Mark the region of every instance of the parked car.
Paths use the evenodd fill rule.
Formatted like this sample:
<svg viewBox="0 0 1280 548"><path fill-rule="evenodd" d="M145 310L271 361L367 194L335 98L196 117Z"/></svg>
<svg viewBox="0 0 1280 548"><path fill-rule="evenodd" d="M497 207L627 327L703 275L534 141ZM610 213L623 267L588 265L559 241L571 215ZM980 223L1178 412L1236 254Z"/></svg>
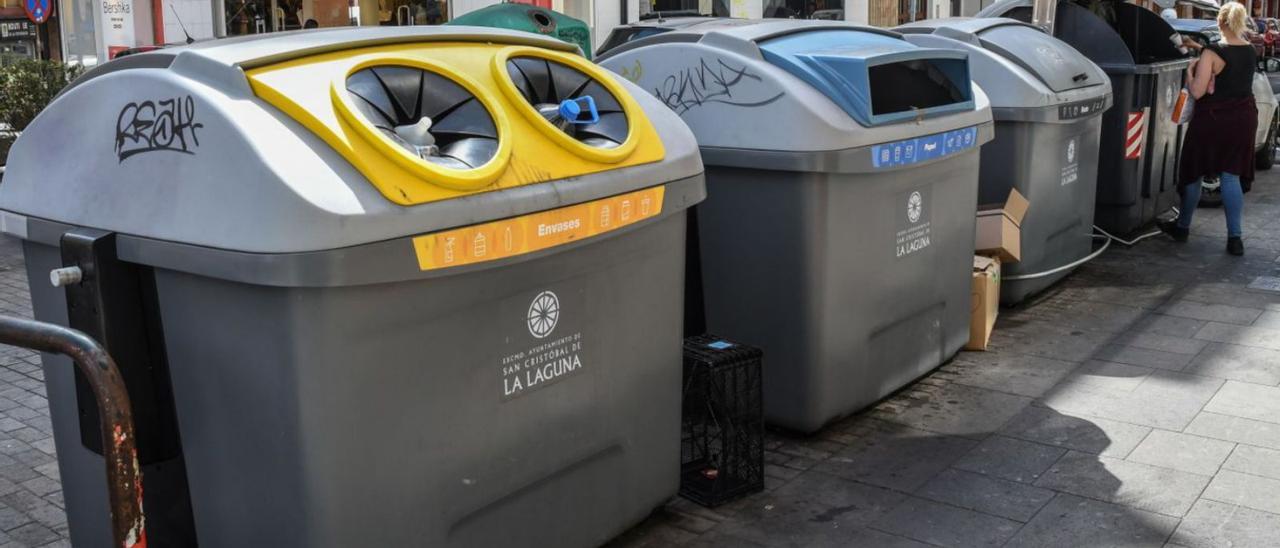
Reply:
<svg viewBox="0 0 1280 548"><path fill-rule="evenodd" d="M1258 122L1255 137L1255 160L1257 169L1266 170L1272 167L1276 159L1277 138L1280 133L1280 116L1277 116L1278 102L1270 80L1263 71L1255 72L1253 83L1253 90L1258 112ZM1184 36L1204 45L1220 42L1222 38L1215 20L1177 19L1170 22L1174 29ZM1201 204L1206 205L1217 205L1221 203L1217 180L1211 179L1204 181Z"/></svg>

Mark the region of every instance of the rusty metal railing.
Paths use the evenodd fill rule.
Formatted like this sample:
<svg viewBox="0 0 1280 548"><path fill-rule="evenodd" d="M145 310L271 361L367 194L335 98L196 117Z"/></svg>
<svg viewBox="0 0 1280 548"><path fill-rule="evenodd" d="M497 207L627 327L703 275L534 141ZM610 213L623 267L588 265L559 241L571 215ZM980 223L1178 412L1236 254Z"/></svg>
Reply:
<svg viewBox="0 0 1280 548"><path fill-rule="evenodd" d="M137 457L132 409L124 383L112 358L96 341L79 331L48 323L0 315L0 343L51 353L66 355L72 359L93 390L102 418L100 426L106 464L107 482L114 546L125 548L146 548L146 539L142 500L143 491L142 476Z"/></svg>

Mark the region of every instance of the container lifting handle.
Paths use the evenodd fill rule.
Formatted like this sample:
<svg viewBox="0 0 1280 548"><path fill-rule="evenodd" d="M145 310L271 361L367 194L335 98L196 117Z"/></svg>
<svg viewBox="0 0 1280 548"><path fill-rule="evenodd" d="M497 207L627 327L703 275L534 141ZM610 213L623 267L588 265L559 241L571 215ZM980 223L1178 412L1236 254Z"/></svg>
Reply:
<svg viewBox="0 0 1280 548"><path fill-rule="evenodd" d="M1080 82L1088 79L1088 74L1086 73L1081 73L1072 77L1072 81L1075 82Z"/></svg>
<svg viewBox="0 0 1280 548"><path fill-rule="evenodd" d="M142 499L143 494L142 477L137 456L131 404L122 378L113 360L103 347L83 332L48 323L0 315L0 343L70 357L88 382L94 394L102 417L100 426L107 477L108 498L114 545L121 548L146 548L146 538Z"/></svg>

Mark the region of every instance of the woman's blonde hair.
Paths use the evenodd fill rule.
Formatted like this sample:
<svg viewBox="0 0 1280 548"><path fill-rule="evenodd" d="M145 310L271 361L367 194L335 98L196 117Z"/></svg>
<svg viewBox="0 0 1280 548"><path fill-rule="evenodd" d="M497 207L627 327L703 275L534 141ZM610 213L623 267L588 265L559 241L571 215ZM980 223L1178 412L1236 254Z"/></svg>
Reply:
<svg viewBox="0 0 1280 548"><path fill-rule="evenodd" d="M1229 31L1239 37L1244 38L1248 29L1248 21L1246 10L1242 4L1234 1L1228 1L1221 7L1217 17L1218 24L1225 30Z"/></svg>

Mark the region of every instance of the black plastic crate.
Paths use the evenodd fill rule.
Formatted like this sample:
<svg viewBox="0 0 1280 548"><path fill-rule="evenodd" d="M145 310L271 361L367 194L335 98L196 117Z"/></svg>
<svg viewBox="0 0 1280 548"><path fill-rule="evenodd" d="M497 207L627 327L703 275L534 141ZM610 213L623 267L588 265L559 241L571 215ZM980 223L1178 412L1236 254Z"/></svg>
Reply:
<svg viewBox="0 0 1280 548"><path fill-rule="evenodd" d="M761 362L763 353L758 349L711 335L701 335L685 339L684 343L681 464L681 495L704 506L714 507L747 494L761 491L764 485L763 462L764 429Z"/></svg>

